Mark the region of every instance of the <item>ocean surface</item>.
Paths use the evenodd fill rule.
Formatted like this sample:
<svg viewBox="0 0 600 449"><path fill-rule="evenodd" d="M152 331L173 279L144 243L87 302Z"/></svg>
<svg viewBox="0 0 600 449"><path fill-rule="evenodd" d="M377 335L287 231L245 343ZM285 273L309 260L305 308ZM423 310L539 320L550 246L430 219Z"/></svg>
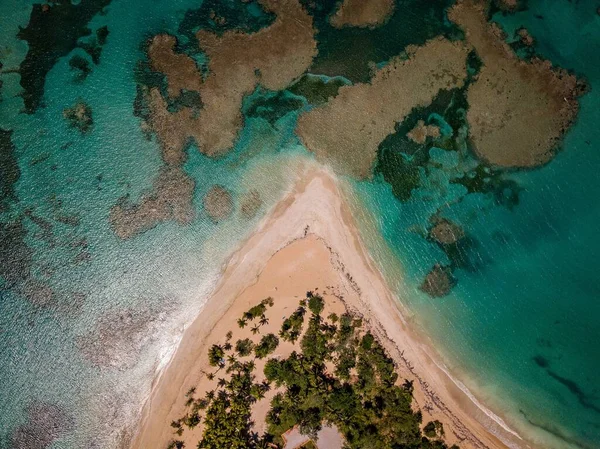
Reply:
<svg viewBox="0 0 600 449"><path fill-rule="evenodd" d="M302 159L313 158L294 134L297 116L312 105L298 92L275 93L259 88L243 101L244 124L234 148L222 158L209 158L190 145L183 171L195 181L192 222L165 221L127 240L117 237L109 222L110 209L126 195L134 204L149 191L162 166L158 142L142 133L140 117L135 114L139 63L147 60L143 46L149 37L164 31L177 36L185 49L192 24L219 29L210 18L211 9L228 18L226 27L251 32L268 25L274 19L254 1L150 0L80 0L77 5L106 4L83 23L92 31L59 51L43 80L43 95L32 109L26 103L18 70L30 48L17 34L32 18L33 1L0 0L0 222L0 448L16 447L36 432L40 448L114 448L138 413L154 375L175 348L185 326L196 316L231 253L298 178ZM374 178L366 181L347 180L362 236L415 325L431 339L450 371L519 434L547 448L600 448L600 290L597 266L600 249L600 20L594 0L566 2L530 0L524 10L492 17L511 36L524 25L535 39L535 53L585 78L592 89L580 99L580 111L554 159L539 169L487 172L495 187L477 190L458 180L484 169L468 151L429 148L429 161L416 170L418 180L407 199L395 196L385 176L388 162L381 147ZM323 0L314 11L320 53L309 71L325 80L336 75L343 85L368 80L370 63L381 65L410 44L420 44L440 33L451 37L456 32L444 15L445 2L398 1L395 14L385 26L375 29L332 29L324 19L336 2ZM450 253L427 237L433 215L458 223L465 233L465 243ZM235 209L230 218L215 223L203 209L203 195L217 183L231 192ZM419 288L435 263L452 264L455 285L445 297L431 298ZM85 133L70 125L62 113L81 99L92 109L93 124ZM256 216L246 217L238 206L253 188L262 200ZM85 48L105 25L109 32L95 62ZM451 119L433 110L427 116L446 132L454 132ZM86 75L70 63L77 54L87 61ZM361 52L347 54L348 45L360 46Z"/></svg>

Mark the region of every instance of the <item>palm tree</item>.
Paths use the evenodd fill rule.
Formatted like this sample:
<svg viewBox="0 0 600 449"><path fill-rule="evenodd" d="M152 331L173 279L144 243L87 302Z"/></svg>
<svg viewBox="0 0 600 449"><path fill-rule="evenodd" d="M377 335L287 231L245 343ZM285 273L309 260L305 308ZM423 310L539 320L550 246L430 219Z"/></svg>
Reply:
<svg viewBox="0 0 600 449"><path fill-rule="evenodd" d="M251 328L251 330L253 335L255 335L260 332L260 326L258 325L256 325Z"/></svg>
<svg viewBox="0 0 600 449"><path fill-rule="evenodd" d="M215 373L208 373L207 375L207 379L210 381L212 381L214 379L215 375Z"/></svg>
<svg viewBox="0 0 600 449"><path fill-rule="evenodd" d="M265 325L269 323L269 319L263 314L260 319L259 323L261 324L259 325Z"/></svg>
<svg viewBox="0 0 600 449"><path fill-rule="evenodd" d="M228 340L228 342L224 344L223 349L224 347L224 350L228 351L232 349L232 345Z"/></svg>
<svg viewBox="0 0 600 449"><path fill-rule="evenodd" d="M246 326L247 322L247 320L243 318L241 318L237 320L238 325L240 328L244 328Z"/></svg>
<svg viewBox="0 0 600 449"><path fill-rule="evenodd" d="M212 401L213 400L215 395L215 391L213 390L211 390L206 392L206 398L208 401Z"/></svg>
<svg viewBox="0 0 600 449"><path fill-rule="evenodd" d="M232 354L228 356L228 363L233 365L234 364L237 362L237 357L236 359L235 355Z"/></svg>
<svg viewBox="0 0 600 449"><path fill-rule="evenodd" d="M222 388L223 387L225 386L227 382L226 381L224 378L219 378L218 382L218 386Z"/></svg>

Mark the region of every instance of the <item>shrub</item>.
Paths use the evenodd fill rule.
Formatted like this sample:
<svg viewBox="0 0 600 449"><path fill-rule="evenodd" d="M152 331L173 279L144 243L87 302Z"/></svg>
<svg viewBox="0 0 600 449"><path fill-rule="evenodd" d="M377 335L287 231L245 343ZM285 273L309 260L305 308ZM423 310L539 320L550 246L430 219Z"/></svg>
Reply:
<svg viewBox="0 0 600 449"><path fill-rule="evenodd" d="M271 333L266 335L262 337L260 342L255 348L255 353L256 357L261 358L261 359L265 357L276 349L279 343L279 339L275 335Z"/></svg>
<svg viewBox="0 0 600 449"><path fill-rule="evenodd" d="M209 364L212 366L218 366L223 364L225 354L223 349L221 346L217 345L213 345L209 350L208 357L209 355Z"/></svg>
<svg viewBox="0 0 600 449"><path fill-rule="evenodd" d="M249 339L248 338L241 340L237 340L235 347L236 352L242 357L246 357L246 356L250 355L254 347L254 346L253 342Z"/></svg>
<svg viewBox="0 0 600 449"><path fill-rule="evenodd" d="M309 297L308 306L309 308L313 314L318 315L321 313L324 307L324 301L322 297L318 295L312 295Z"/></svg>

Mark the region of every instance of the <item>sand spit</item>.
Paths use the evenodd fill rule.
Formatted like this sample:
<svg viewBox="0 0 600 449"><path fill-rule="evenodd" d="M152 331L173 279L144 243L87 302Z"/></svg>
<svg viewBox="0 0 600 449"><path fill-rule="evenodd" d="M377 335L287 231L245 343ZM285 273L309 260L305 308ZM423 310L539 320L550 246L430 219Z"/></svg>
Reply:
<svg viewBox="0 0 600 449"><path fill-rule="evenodd" d="M449 10L449 18L465 31L467 42L475 49L483 64L476 80L468 89L467 96L469 107L467 114L470 136L478 156L489 163L504 167L534 167L545 163L552 159L561 138L576 117L578 110L577 97L585 91L584 86L572 75L561 69L553 67L549 61L535 58L529 62L519 59L504 41L502 32L497 25L488 23L486 19L485 5L474 0L463 0Z"/></svg>
<svg viewBox="0 0 600 449"><path fill-rule="evenodd" d="M460 387L446 373L433 356L435 352L407 326L392 295L362 245L348 208L342 199L338 185L330 173L315 170L298 183L297 187L276 207L253 234L231 258L211 299L207 301L201 313L186 331L175 354L155 382L153 390L143 409L140 423L131 448L162 449L174 436L169 423L185 414L185 395L189 388L202 383L207 348L216 341L222 341L229 330L238 331L237 319L248 307L269 296L274 298L276 307L283 307L282 314L288 314L295 310L303 293L317 288L342 302L347 309L362 316L371 331L376 335L396 361L401 376L414 380L416 405L422 410L425 422L436 418L443 423L449 443L458 442L462 448L502 448L506 447L492 432L515 447L521 447L520 440L501 426L502 421L476 405Z"/></svg>
<svg viewBox="0 0 600 449"><path fill-rule="evenodd" d="M407 57L393 57L384 68L377 71L370 82L341 87L338 95L323 106L314 109L299 117L297 132L306 147L321 160L330 161L336 170L361 178L369 178L376 156L378 147L385 137L394 132L395 124L402 121L413 108L429 104L441 89L448 89L462 86L466 75L467 48L461 42L451 42L442 38L436 38L419 47L411 46L406 49Z"/></svg>
<svg viewBox="0 0 600 449"><path fill-rule="evenodd" d="M394 0L344 0L334 15L330 19L331 25L337 28L341 28L345 26L368 27L375 27L384 24L394 11Z"/></svg>

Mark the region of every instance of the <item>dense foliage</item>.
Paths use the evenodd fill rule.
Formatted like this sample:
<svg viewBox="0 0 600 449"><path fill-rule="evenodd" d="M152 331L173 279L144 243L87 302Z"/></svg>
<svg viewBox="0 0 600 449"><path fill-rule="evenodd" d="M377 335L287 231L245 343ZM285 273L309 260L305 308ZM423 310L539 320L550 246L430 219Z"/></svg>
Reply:
<svg viewBox="0 0 600 449"><path fill-rule="evenodd" d="M190 411L181 419L172 423L178 435L182 433L182 424L192 428L200 423L202 410L203 435L198 445L198 449L283 447L282 434L297 425L302 433L314 438L324 423L334 424L344 437L348 449L368 448L373 449L448 449L441 439L445 435L440 421L429 422L421 433L421 413L412 411L412 382L399 383L394 363L374 336L362 328L362 320L347 313L340 316L332 314L326 319L321 315L325 305L321 296L308 292L307 299L301 301L298 309L284 321L279 336L286 341L294 341L301 337L298 351L294 351L286 358L270 358L264 366L265 382L256 382L254 361L239 362L233 352L242 357L250 357L253 349L256 358L265 358L277 348L280 340L272 333L264 335L256 345L248 338L236 342L235 347L214 345L209 351L209 363L220 370L225 367L230 379L219 378L217 391L207 391L202 399L193 399L195 388L190 389L187 394ZM267 417L268 432L261 436L252 431L251 406L264 397L273 384L281 391L273 397ZM244 314L243 319L253 320L259 317L264 318L267 307L274 303L268 298ZM171 448L183 447L181 441L173 441ZM309 310L310 314L306 327L304 319Z"/></svg>

